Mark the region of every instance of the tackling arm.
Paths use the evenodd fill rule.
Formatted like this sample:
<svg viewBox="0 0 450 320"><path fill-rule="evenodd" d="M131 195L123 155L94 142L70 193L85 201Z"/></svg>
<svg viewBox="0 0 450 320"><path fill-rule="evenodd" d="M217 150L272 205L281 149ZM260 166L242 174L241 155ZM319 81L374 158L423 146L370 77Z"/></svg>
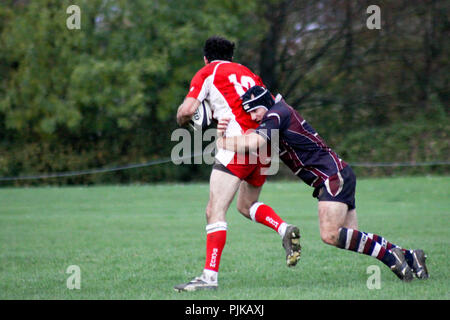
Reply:
<svg viewBox="0 0 450 320"><path fill-rule="evenodd" d="M266 145L267 141L263 137L256 133L252 133L240 136L228 137L219 137L217 143L218 148L220 148L240 153L255 152L260 148Z"/></svg>
<svg viewBox="0 0 450 320"><path fill-rule="evenodd" d="M193 115L199 106L201 102L200 101L196 99L191 97L187 97L184 101L179 107L177 113L177 122L179 126L183 126L187 124L191 119Z"/></svg>

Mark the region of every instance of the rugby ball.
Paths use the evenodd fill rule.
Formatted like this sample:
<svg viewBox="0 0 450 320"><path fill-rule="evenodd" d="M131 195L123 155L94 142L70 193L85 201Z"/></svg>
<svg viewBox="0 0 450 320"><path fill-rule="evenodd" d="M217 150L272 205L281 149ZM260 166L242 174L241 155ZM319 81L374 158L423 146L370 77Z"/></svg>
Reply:
<svg viewBox="0 0 450 320"><path fill-rule="evenodd" d="M211 108L209 104L205 99L199 106L192 117L190 121L190 124L194 130L202 130L210 126L212 121L212 112Z"/></svg>

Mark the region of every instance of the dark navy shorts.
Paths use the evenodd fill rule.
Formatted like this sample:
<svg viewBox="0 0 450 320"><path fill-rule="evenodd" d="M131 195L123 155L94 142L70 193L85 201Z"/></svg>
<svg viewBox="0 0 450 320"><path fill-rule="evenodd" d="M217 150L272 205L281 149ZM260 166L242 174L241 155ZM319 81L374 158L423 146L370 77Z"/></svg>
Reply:
<svg viewBox="0 0 450 320"><path fill-rule="evenodd" d="M313 197L315 197L320 201L334 201L343 203L347 204L349 210L356 209L355 202L356 177L351 167L347 165L344 169L339 172L334 176L330 177L322 186L315 188L313 193Z"/></svg>

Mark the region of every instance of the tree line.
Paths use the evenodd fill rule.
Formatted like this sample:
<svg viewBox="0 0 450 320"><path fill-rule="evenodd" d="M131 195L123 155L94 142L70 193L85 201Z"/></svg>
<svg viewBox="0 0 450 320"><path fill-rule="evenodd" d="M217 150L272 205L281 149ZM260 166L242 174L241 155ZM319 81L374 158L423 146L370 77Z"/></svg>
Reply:
<svg viewBox="0 0 450 320"><path fill-rule="evenodd" d="M235 61L246 65L258 73L272 93L279 93L305 117L347 162L392 162L449 160L449 128L448 124L449 72L448 64L449 6L445 0L409 1L293 0L246 1L230 0L82 0L78 1L38 0L7 0L0 3L0 177L69 171L149 161L169 156L174 143L170 141L170 134L176 127L175 119L176 109L187 93L190 79L203 64L202 49L205 40L212 35L224 36L236 42ZM171 181L186 181L208 178L208 166L194 165L176 166L169 164L127 171L46 180L45 183L72 184ZM448 166L429 166L412 169L361 169L359 174L375 174L448 172ZM80 29L68 29L66 8L75 3L81 9ZM367 28L367 8L374 3L380 8L380 29ZM36 184L43 181L10 182Z"/></svg>

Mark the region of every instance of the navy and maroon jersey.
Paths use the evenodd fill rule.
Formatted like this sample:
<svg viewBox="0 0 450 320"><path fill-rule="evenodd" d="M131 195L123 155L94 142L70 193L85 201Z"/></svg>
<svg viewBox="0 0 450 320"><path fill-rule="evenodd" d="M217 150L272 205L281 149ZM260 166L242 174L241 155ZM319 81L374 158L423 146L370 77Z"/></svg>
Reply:
<svg viewBox="0 0 450 320"><path fill-rule="evenodd" d="M279 155L281 160L301 179L307 184L316 188L323 185L328 179L333 180L341 170L348 165L330 148L326 144L314 129L303 119L301 115L284 101L281 97L277 97L276 103L265 114L259 126L255 131L266 139L270 140L273 134L273 129L278 129L279 139Z"/></svg>

